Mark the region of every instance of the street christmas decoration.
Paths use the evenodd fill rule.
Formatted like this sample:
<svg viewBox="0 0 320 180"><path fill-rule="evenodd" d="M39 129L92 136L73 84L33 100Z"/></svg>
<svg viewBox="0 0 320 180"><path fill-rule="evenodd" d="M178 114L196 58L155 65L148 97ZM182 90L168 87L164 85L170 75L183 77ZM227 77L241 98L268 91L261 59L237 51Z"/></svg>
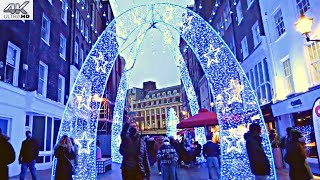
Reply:
<svg viewBox="0 0 320 180"><path fill-rule="evenodd" d="M170 108L168 114L166 121L166 130L167 130L166 134L168 137L172 137L171 136L175 138L176 140L177 138L177 125L179 122L179 120L175 111L173 108Z"/></svg>
<svg viewBox="0 0 320 180"><path fill-rule="evenodd" d="M197 114L199 107L195 93L184 61L178 46L181 38L185 41L197 58L203 69L213 96L214 101L217 106L217 115L220 127L221 151L221 167L222 179L255 179L250 168L243 135L252 122L259 123L262 128L263 146L271 166L271 175L268 179L276 179L276 173L270 144L267 132L258 102L247 78L240 65L228 47L210 25L197 14L189 9L166 3L158 3L138 6L125 12L112 21L101 35L89 53L78 75L71 92L63 116L57 139L64 135L72 136L79 147L78 163L74 179L89 180L97 178L96 167L96 144L98 119L101 102L109 76L115 61L119 54L124 55L127 63L123 72L117 95L112 126L112 161L120 162L119 148L121 141L120 134L122 127L122 121L124 106L131 70L134 66L138 52L146 34L151 29L158 30L162 35L165 43L170 50L174 58L187 94L192 115ZM203 127L195 128L196 138L200 143L205 140ZM52 167L54 172L56 161L55 159Z"/></svg>

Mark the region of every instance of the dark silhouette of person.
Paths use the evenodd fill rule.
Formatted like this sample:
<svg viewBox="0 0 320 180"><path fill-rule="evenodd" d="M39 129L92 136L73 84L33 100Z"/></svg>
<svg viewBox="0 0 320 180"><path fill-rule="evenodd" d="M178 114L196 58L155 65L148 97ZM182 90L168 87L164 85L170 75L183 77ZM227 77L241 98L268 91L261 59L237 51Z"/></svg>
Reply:
<svg viewBox="0 0 320 180"><path fill-rule="evenodd" d="M8 165L14 162L15 160L15 153L14 149L9 141L10 138L7 136L2 134L2 130L0 127L0 153L1 151L0 160L0 179L3 180L8 180L9 178L8 170Z"/></svg>

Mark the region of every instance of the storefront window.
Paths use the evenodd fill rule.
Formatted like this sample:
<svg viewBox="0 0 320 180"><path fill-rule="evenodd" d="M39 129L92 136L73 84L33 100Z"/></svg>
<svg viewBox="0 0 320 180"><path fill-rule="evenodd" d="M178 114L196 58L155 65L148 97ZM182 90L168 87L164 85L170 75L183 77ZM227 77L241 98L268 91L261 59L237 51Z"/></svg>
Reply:
<svg viewBox="0 0 320 180"><path fill-rule="evenodd" d="M316 145L316 141L314 131L312 115L312 110L308 110L310 111L306 111L297 113L293 113L293 116L295 124L294 128L302 133L305 139L306 145L305 145L307 153L307 156L311 158L318 158L317 148Z"/></svg>

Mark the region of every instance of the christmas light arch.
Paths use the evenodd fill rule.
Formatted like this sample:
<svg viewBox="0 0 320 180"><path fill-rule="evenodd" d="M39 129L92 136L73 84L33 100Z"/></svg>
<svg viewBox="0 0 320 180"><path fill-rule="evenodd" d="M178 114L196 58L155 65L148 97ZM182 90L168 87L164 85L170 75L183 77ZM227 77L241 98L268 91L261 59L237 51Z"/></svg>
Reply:
<svg viewBox="0 0 320 180"><path fill-rule="evenodd" d="M253 122L259 123L262 127L263 146L271 166L271 175L268 179L276 179L275 168L267 132L258 102L247 78L240 65L228 47L210 25L194 12L186 8L166 3L157 3L159 4L144 5L128 10L111 22L96 42L89 54L77 77L64 112L57 139L66 134L73 137L79 146L79 156L75 179L96 179L96 149L95 144L100 105L102 96L113 65L119 53L126 52L132 56L126 57L126 62L129 67L135 63L135 57L132 52L137 52L138 47L132 46L133 42L128 37L137 36L135 42L139 45L143 40L142 35L151 28L161 29L166 43L174 47L178 44L165 32L167 28L173 29L185 41L195 54L205 73L217 108L217 114L220 126L221 152L221 160L222 164L221 171L223 179L253 179L248 160L243 135L247 130L248 126ZM124 109L115 110L114 122L121 129L120 115L116 112ZM126 91L118 91L117 100L124 102ZM123 83L126 87L127 75L123 75ZM179 57L180 52L173 50L174 56ZM53 167L53 177L56 164L54 160ZM183 60L177 58L177 61L183 64ZM119 143L121 139L112 139ZM131 49L127 49L130 45Z"/></svg>

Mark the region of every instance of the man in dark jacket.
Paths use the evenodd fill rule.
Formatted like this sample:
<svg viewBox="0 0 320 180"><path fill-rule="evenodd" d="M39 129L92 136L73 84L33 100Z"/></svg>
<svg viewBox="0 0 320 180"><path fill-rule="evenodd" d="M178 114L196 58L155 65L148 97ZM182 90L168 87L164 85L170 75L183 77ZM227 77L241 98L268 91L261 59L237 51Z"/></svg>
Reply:
<svg viewBox="0 0 320 180"><path fill-rule="evenodd" d="M33 180L35 180L37 179L36 172L35 163L36 165L36 160L38 157L39 152L39 148L38 144L34 138L32 138L32 135L30 131L26 131L25 136L26 134L26 141L25 139L22 143L22 146L20 151L19 160L19 164L21 164L21 167L20 180L24 180L28 167L29 169Z"/></svg>
<svg viewBox="0 0 320 180"><path fill-rule="evenodd" d="M249 130L244 136L244 137L246 141L246 147L251 169L251 171L256 177L256 179L266 179L266 175L270 175L270 165L266 155L262 146L262 137L260 137L261 132L261 128L259 124L253 123L249 126Z"/></svg>
<svg viewBox="0 0 320 180"><path fill-rule="evenodd" d="M211 169L213 165L214 166L216 173L220 180L220 168L218 159L219 155L219 146L215 143L212 142L212 136L207 135L209 136L205 137L207 138L207 143L203 145L203 154L206 159L207 163L209 178L210 179L212 179Z"/></svg>
<svg viewBox="0 0 320 180"><path fill-rule="evenodd" d="M15 160L15 152L12 146L8 141L9 139L10 138L5 135L2 135L2 131L0 127L0 153L1 151L0 160L0 179L3 180L7 180L9 179L8 170L8 165L14 162Z"/></svg>
<svg viewBox="0 0 320 180"><path fill-rule="evenodd" d="M130 118L128 118L123 127L121 134L121 139L122 141L120 145L120 154L123 155L123 160L121 166L122 172L122 176L123 180L141 180L145 177L150 180L150 166L148 161L146 145L144 141L141 138L138 132L138 129L135 122ZM127 134L128 130L129 128L129 134Z"/></svg>

